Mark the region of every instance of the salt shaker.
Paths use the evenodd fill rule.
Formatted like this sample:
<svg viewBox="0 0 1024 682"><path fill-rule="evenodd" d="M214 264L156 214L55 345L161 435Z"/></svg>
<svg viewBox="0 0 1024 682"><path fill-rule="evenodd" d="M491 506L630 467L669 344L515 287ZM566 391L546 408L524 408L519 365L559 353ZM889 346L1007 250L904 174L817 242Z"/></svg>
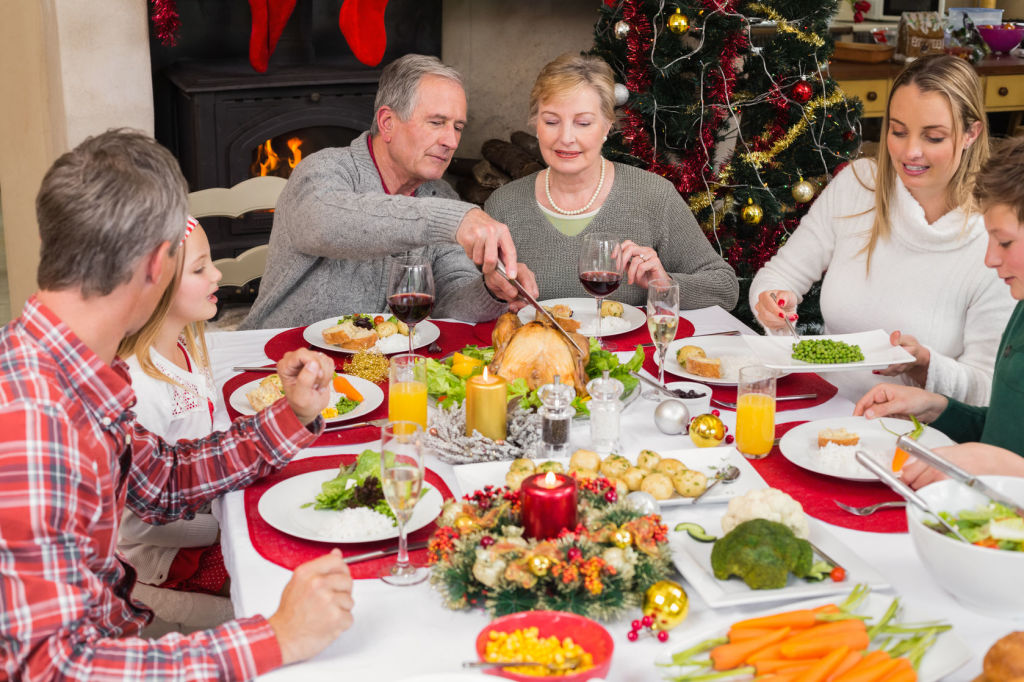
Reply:
<svg viewBox="0 0 1024 682"><path fill-rule="evenodd" d="M572 402L575 397L575 391L572 386L562 383L559 376L555 375L553 382L542 386L538 390L538 395L543 405L539 411L542 418L542 442L544 450L543 455L547 457L562 457L567 456L570 436L570 424L575 412Z"/></svg>
<svg viewBox="0 0 1024 682"><path fill-rule="evenodd" d="M587 390L591 397L589 402L591 445L592 449L602 455L620 450L620 415L622 408L620 398L624 390L622 382L609 376L608 370L604 370L603 375L592 380L587 385Z"/></svg>

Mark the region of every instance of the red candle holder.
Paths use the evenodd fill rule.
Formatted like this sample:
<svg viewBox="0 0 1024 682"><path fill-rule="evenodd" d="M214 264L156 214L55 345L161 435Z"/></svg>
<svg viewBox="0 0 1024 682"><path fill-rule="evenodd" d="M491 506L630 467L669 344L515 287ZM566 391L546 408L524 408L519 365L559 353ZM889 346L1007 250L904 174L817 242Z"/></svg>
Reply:
<svg viewBox="0 0 1024 682"><path fill-rule="evenodd" d="M555 538L564 528L574 529L577 524L577 492L575 479L563 474L549 472L542 474L536 474L525 479L521 485L521 513L525 536L529 538L542 539Z"/></svg>

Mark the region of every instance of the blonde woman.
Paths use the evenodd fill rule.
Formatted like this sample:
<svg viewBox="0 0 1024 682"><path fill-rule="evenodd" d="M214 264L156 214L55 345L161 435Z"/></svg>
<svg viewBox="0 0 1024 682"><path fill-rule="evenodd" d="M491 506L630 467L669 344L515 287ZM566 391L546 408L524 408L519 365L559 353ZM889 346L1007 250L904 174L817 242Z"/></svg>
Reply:
<svg viewBox="0 0 1024 682"><path fill-rule="evenodd" d="M690 308L718 305L731 310L738 298L738 286L734 271L710 245L687 206L671 183L658 175L630 166L604 160L601 149L614 123L614 78L611 68L599 57L564 54L542 68L530 95L530 121L535 124L540 150L548 168L503 186L492 194L484 208L489 215L508 225L516 245L518 259L533 271L543 298L589 297L578 280L577 265L582 236L590 232L612 233L622 238L625 282L610 298L636 305L646 303L646 287L651 280L671 278L680 285L680 306Z"/></svg>
<svg viewBox="0 0 1024 682"><path fill-rule="evenodd" d="M822 280L821 309L827 334L842 334L881 328L889 332L891 344L902 346L914 356L914 361L874 372L862 371L828 375L843 396L855 401L880 380L926 388L974 405L987 404L997 345L1014 303L994 272L983 265L987 231L971 196L972 178L988 157L989 144L981 87L976 73L965 61L945 54L916 59L895 78L887 105L878 160L860 159L839 173L816 200L790 239L755 276L750 291L750 305L768 333L783 333L786 317L795 321L799 302L815 281Z"/></svg>

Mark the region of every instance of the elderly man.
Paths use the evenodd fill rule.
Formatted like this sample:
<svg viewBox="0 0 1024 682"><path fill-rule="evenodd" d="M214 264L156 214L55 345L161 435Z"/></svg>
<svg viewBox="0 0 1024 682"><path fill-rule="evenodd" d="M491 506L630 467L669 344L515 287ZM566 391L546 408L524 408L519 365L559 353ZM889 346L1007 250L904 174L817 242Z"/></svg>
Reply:
<svg viewBox="0 0 1024 682"><path fill-rule="evenodd" d="M186 222L186 186L175 159L152 139L132 131L110 131L87 140L58 159L45 176L36 202L41 244L37 291L17 318L0 332L0 679L244 679L316 654L352 624L351 576L337 550L299 567L285 590L277 613L232 621L210 630L149 641L136 635L153 613L130 598L136 572L115 553L119 520L126 505L146 521L158 523L191 516L209 499L252 482L282 466L323 429L319 412L327 402L333 367L324 356L304 349L285 356L278 365L287 397L258 415L237 420L230 429L199 440L168 444L139 426L132 411L135 401L126 365L114 355L122 338L140 328L153 312L172 275Z"/></svg>
<svg viewBox="0 0 1024 682"><path fill-rule="evenodd" d="M492 319L518 294L495 270L499 255L507 270L536 295L536 285L529 269L516 262L515 248L507 227L494 220L475 205L459 201L450 186L441 179L459 143L466 120L466 98L459 73L432 57L408 54L387 66L381 74L371 130L355 139L349 147L325 149L304 159L295 169L279 199L269 245L268 261L257 299L242 328L300 326L341 314L380 312L386 310L389 269L396 259L431 263L437 290L433 316L473 321Z"/></svg>

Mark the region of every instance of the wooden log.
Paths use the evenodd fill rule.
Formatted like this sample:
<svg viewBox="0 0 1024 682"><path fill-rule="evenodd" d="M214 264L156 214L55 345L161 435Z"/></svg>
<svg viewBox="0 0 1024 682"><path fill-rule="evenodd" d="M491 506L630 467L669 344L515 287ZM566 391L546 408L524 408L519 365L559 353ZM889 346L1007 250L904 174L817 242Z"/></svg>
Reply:
<svg viewBox="0 0 1024 682"><path fill-rule="evenodd" d="M459 180L456 186L456 190L461 198L465 201L476 204L482 207L486 200L494 190L480 186L472 177L464 177Z"/></svg>
<svg viewBox="0 0 1024 682"><path fill-rule="evenodd" d="M472 176L481 187L495 189L511 181L509 176L497 168L486 159L483 159L474 166L472 172Z"/></svg>
<svg viewBox="0 0 1024 682"><path fill-rule="evenodd" d="M497 139L491 139L484 142L481 150L484 157L506 173L513 179L517 179L526 176L543 169L541 165L527 152L515 144Z"/></svg>
<svg viewBox="0 0 1024 682"><path fill-rule="evenodd" d="M540 151L538 139L535 135L524 131L513 131L510 136L511 142L526 151L540 164L545 165L546 164Z"/></svg>

